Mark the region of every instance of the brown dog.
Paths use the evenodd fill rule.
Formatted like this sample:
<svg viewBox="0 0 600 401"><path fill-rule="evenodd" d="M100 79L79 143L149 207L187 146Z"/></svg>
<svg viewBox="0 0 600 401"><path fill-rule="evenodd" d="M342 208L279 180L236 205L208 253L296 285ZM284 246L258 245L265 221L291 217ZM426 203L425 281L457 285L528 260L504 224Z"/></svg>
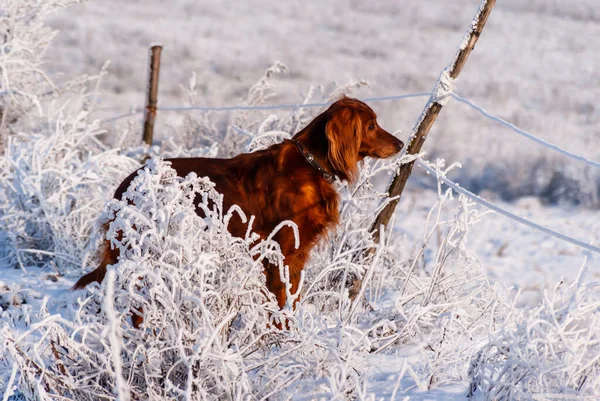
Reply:
<svg viewBox="0 0 600 401"><path fill-rule="evenodd" d="M194 171L199 177L208 176L216 185L216 190L224 196L224 211L236 203L247 216L255 215L254 231L265 239L281 221L290 220L297 224L301 245L296 249L294 236L290 230L283 229L273 237L280 245L285 264L289 266L291 293L297 292L301 272L312 248L327 231L339 221L339 197L332 184L335 177L352 182L357 174L358 164L364 157L387 158L396 154L403 148L403 143L378 125L375 114L371 108L359 100L344 97L334 103L290 140L285 140L266 149L247 154L241 154L230 159L188 158L169 159L170 164L181 178ZM106 273L106 266L117 263L119 253L117 249L112 250L107 240L100 265L97 269L81 277L72 288L77 289L83 288L92 282L102 282ZM286 289L277 267L266 264L264 272L268 289L276 296L280 309L286 304ZM232 235L242 237L246 234L246 227L240 219L232 219L228 227ZM120 199L136 175L137 171L127 177L116 190L114 197ZM138 326L142 319L134 317L134 325Z"/></svg>

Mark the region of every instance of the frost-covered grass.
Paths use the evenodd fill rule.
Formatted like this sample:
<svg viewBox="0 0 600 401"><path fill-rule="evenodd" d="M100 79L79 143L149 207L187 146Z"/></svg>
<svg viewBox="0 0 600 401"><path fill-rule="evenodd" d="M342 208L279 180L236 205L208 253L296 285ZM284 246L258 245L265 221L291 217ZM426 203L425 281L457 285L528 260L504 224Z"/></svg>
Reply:
<svg viewBox="0 0 600 401"><path fill-rule="evenodd" d="M585 274L587 269L584 264L575 280L571 284L558 283L551 293L545 293L542 304L530 310L511 309L499 325L501 329L494 333L486 344L471 361L469 374L471 378L471 389L480 391L487 399L533 399L533 394L540 393L547 399L575 399L586 396L594 398L600 394L600 381L598 377L600 370L600 333L597 329L598 325L600 301L598 294L598 282L585 282Z"/></svg>
<svg viewBox="0 0 600 401"><path fill-rule="evenodd" d="M367 230L385 199L382 183L406 160L365 161L356 185L337 184L343 201L340 226L316 248L305 270L298 309L280 311L263 283L262 257L285 268L275 241L256 242L250 228L245 238L233 238L226 230L229 217L240 210L221 210L220 196L205 177L178 177L158 156L227 156L266 147L292 135L319 111L301 108L275 115L266 112L184 113L159 128L159 141L151 148L139 145L140 122L133 120L117 125L100 125L95 120L108 98L122 105L123 99L102 96L103 81L112 89L136 81L98 68L100 76L73 81L80 92L59 95L53 104L43 97L47 81L27 81L19 70L3 70L11 87L22 87L35 102L21 107L21 115L5 122L6 146L0 160L0 395L2 401L68 399L232 400L393 399L485 400L594 399L600 395L598 270L596 254L588 254L586 261L578 248L546 238L489 213L447 190L432 176L415 176L400 205L392 228L384 233L381 245L375 247ZM305 87L306 94L297 97L298 83L311 78L314 70L304 65L307 77L281 78L284 66L276 64L253 75L258 83L220 84L217 101L240 97L238 104L258 105L288 98L295 102L322 100L363 89L359 80L333 90ZM363 35L366 25L354 24L356 32L349 31L343 17L382 22L386 13L396 16L414 12L414 27L435 22L436 29L456 31L448 19L426 7L408 2L402 9L384 2L367 9L357 3L346 12L320 20L328 34ZM507 206L558 230L598 243L600 230L594 210L543 207L538 198L525 198ZM120 249L123 257L111 267L104 282L74 293L67 290L80 275L97 266L102 223L108 222L111 245ZM194 105L211 99L206 70L166 98ZM114 187L148 155L152 157L123 200L110 200ZM279 18L290 13L289 22L269 25L271 29L299 28L295 21L306 12L323 11L310 3L296 11L275 4L270 10ZM33 4L63 4L56 1L24 3L14 0L13 4L29 4L32 33L40 34L42 12ZM190 12L199 7L217 19L229 16L216 4L180 2ZM572 19L595 26L595 14L582 12L585 2L565 11ZM526 7L552 17L561 4L533 2ZM140 330L131 328L131 316L142 308L146 323ZM247 30L251 15L261 8L238 9ZM440 174L474 174L446 168L443 161L435 162ZM385 127L399 124L380 103ZM30 47L32 60L43 60L43 47ZM453 2L451 8L470 17L473 11ZM520 7L518 2L507 2L498 15ZM108 41L99 51L132 44ZM139 8L129 5L120 10L124 19ZM351 60L377 56L348 54L340 59ZM16 107L20 98L2 97L4 103ZM194 212L197 202L206 211L203 219ZM139 21L128 27L145 32L146 26ZM284 321L288 330L273 329L275 321ZM527 168L527 158L510 168ZM228 92L232 87L243 88L236 96ZM514 174L515 186L526 175ZM438 127L448 127L448 115ZM427 72L414 75L426 81ZM85 7L105 7L98 2Z"/></svg>

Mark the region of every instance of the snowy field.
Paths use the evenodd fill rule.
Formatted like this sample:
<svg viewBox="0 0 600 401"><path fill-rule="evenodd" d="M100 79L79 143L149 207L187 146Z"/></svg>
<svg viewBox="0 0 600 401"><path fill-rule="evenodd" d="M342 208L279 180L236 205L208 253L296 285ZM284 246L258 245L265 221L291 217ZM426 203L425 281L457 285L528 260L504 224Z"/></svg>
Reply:
<svg viewBox="0 0 600 401"><path fill-rule="evenodd" d="M141 114L107 122L101 121L144 108L148 44L164 45L158 107L217 106L326 102L343 92L361 98L429 92L454 53L480 1L475 0L282 2L274 1L136 1L0 0L0 33L5 37L0 56L0 109L5 115L0 130L6 149L0 160L0 400L109 399L131 399L216 399L515 400L592 400L600 398L600 255L539 232L436 187L436 179L417 165L396 212L393 230L374 258L361 252L371 241L366 233L396 161L365 165L356 187L340 189L344 200L341 228L316 250L307 268L301 305L296 312L282 311L293 327L284 333L267 329L265 322L273 305L261 297L260 270L253 261L254 250L225 234L218 214L208 224L198 221L183 197L156 192L169 169L156 160L142 187L157 195L151 201L136 199L139 215L124 206L119 225L133 231L169 229L172 242L133 235L137 253L117 266L112 281L85 291L68 291L77 278L97 265L98 221L119 181L136 167L148 149L141 145ZM524 130L577 155L600 162L600 0L499 0L457 83L456 93ZM593 245L600 246L600 168L567 157L516 134L452 99L436 122L424 147L424 160L462 163L447 176L512 213ZM155 156L225 156L269 144L258 135L284 138L319 112L319 108L242 112L158 111ZM382 126L406 140L427 98L371 102ZM130 328L128 311L141 305L153 324L143 332ZM350 302L346 279L365 275L364 300ZM50 34L36 25L45 5L69 5L47 16L45 25L58 32L43 52ZM186 254L177 260L193 272L186 277L155 250ZM288 68L260 83L261 76L278 60ZM157 206L178 222L165 227ZM190 226L204 234L190 238ZM145 277L141 290L135 278Z"/></svg>

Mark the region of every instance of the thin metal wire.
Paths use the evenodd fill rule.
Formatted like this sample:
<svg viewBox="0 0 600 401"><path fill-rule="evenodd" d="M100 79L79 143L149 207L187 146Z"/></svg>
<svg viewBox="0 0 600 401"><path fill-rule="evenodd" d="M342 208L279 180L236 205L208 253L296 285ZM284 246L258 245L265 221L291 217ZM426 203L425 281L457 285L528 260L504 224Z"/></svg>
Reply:
<svg viewBox="0 0 600 401"><path fill-rule="evenodd" d="M563 155L582 162L597 168L600 168L600 163L570 152L556 145L550 143L529 133L506 121L498 117L493 115L471 101L458 95L455 93L451 93L451 96L458 101L468 105L472 108L480 113L484 116L522 136L557 152Z"/></svg>
<svg viewBox="0 0 600 401"><path fill-rule="evenodd" d="M177 106L158 107L157 110L166 112L169 111L246 111L271 110L296 109L301 108L306 108L325 107L330 105L330 103L309 103L305 104L301 103L295 103L293 104L267 105L251 106L224 106L220 107L198 106L181 107ZM373 97L362 99L366 102L374 102L398 100L419 97L430 97L431 93L417 93L379 97ZM143 110L140 110L110 118L101 121L101 123L105 123L114 121L132 116L143 114Z"/></svg>
<svg viewBox="0 0 600 401"><path fill-rule="evenodd" d="M508 218L517 222L564 241L591 251L593 252L600 253L600 247L593 245L550 229L520 217L490 202L463 188L458 184L443 176L439 176L434 169L429 166L422 160L417 160L418 164L431 174L437 178L457 192L467 197L473 201Z"/></svg>

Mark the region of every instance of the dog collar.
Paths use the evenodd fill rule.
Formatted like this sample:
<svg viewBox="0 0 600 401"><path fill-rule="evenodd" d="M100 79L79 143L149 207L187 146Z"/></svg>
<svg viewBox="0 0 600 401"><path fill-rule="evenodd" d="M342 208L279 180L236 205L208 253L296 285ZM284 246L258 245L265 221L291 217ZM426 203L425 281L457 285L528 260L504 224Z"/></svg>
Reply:
<svg viewBox="0 0 600 401"><path fill-rule="evenodd" d="M299 151L308 163L314 168L321 173L324 179L331 183L334 181L334 175L324 170L316 160L314 156L298 141L294 139L290 140L293 142Z"/></svg>

